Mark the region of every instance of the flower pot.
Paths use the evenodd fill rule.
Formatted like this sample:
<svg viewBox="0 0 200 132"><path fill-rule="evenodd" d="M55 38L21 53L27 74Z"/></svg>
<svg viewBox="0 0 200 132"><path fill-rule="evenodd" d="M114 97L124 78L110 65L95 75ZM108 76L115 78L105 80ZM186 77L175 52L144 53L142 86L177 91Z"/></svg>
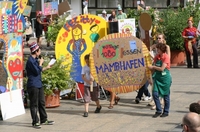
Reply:
<svg viewBox="0 0 200 132"><path fill-rule="evenodd" d="M180 66L185 65L185 52L184 51L174 50L176 51L171 51L171 66Z"/></svg>
<svg viewBox="0 0 200 132"><path fill-rule="evenodd" d="M60 91L58 90L54 90L54 91L53 95L46 95L45 98L45 107L48 108L54 108L60 106Z"/></svg>

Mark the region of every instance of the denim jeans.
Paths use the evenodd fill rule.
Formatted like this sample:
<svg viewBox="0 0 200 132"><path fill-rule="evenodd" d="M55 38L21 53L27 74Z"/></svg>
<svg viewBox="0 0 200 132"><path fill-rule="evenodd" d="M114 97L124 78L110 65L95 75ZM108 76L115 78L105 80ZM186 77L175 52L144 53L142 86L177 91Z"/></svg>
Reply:
<svg viewBox="0 0 200 132"><path fill-rule="evenodd" d="M136 97L137 98L139 98L141 100L143 93L146 94L144 95L150 97L151 96L148 90L149 81L148 83L148 81L141 87L143 88L140 88L138 93Z"/></svg>
<svg viewBox="0 0 200 132"><path fill-rule="evenodd" d="M158 113L162 113L162 110L159 98L159 93L154 91L153 92L153 97L156 107L156 112ZM164 98L164 107L163 114L168 114L169 113L170 101L170 92L168 95L164 95L163 100Z"/></svg>

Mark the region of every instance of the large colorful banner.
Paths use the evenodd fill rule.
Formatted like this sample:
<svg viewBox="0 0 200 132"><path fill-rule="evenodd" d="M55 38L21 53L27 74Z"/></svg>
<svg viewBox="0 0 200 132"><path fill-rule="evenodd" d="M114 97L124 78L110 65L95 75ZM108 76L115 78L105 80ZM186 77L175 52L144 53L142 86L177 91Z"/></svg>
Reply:
<svg viewBox="0 0 200 132"><path fill-rule="evenodd" d="M122 93L131 92L140 88L147 81L147 77L150 78L151 72L147 67L151 65L151 58L148 50L143 42L137 38L129 34L124 34L119 33L115 34L110 34L99 40L93 48L93 50L90 56L91 68L91 72L97 82L104 88L110 91L113 91L118 93Z"/></svg>
<svg viewBox="0 0 200 132"><path fill-rule="evenodd" d="M11 0L14 2L4 2L3 5L7 5L4 7L6 8L1 10L0 15L0 41L3 45L4 50L3 54L3 58L1 58L2 63L0 63L2 68L0 68L0 70L2 73L0 84L1 91L2 89L0 96L0 102L3 118L5 120L18 115L25 113L22 100L22 96L21 91L23 88L23 44L22 40L23 30L23 24L22 20L24 20L24 18L22 14L24 9L26 6L27 0ZM22 110L20 111L15 111L16 104L20 104L19 105L18 107ZM17 92L13 92L17 90L19 91ZM9 102L9 104L7 103L5 102Z"/></svg>
<svg viewBox="0 0 200 132"><path fill-rule="evenodd" d="M118 25L119 33L132 34L134 36L136 36L136 32L135 19L133 18L129 19L124 19L118 20Z"/></svg>
<svg viewBox="0 0 200 132"><path fill-rule="evenodd" d="M99 17L95 15L82 15L75 17L71 20L67 21L66 23L60 31L57 37L55 50L56 52L56 58L63 56L67 57L66 58L66 62L71 64L71 76L75 81L79 82L83 82L81 75L82 66L86 65L85 64L84 57L85 55L90 53L98 40L105 36L107 33L107 24L105 20L101 17Z"/></svg>
<svg viewBox="0 0 200 132"><path fill-rule="evenodd" d="M58 2L46 2L48 3L44 3L44 15L47 15L58 14Z"/></svg>

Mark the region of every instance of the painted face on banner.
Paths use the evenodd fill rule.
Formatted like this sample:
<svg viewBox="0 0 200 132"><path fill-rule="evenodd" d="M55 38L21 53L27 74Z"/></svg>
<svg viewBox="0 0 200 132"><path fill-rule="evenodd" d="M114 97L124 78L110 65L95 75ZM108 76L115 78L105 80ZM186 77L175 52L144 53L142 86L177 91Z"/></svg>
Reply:
<svg viewBox="0 0 200 132"><path fill-rule="evenodd" d="M59 57L64 56L66 59L66 63L70 63L72 71L71 72L71 76L75 81L79 82L83 82L82 78L81 77L81 72L82 68L85 64L84 57L85 55L90 53L96 42L107 34L107 28L106 21L101 17L94 15L81 15L76 17L75 17L68 21L66 23L60 31L57 37L56 44L55 53L56 51L56 58L61 58Z"/></svg>

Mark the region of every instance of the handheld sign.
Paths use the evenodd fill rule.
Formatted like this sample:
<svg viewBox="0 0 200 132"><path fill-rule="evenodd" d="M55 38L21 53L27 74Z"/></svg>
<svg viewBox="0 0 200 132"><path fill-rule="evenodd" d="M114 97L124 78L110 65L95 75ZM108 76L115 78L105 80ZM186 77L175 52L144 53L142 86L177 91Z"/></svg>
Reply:
<svg viewBox="0 0 200 132"><path fill-rule="evenodd" d="M140 88L147 81L147 77L150 78L151 71L147 68L151 63L150 56L148 50L141 40L129 34L122 34L119 33L115 34L110 34L99 40L93 48L93 50L90 56L90 63L91 73L96 81L104 88L107 90L119 93L122 93L131 92Z"/></svg>
<svg viewBox="0 0 200 132"><path fill-rule="evenodd" d="M150 50L150 46L149 33L150 28L151 30L152 21L151 16L147 13L143 13L140 15L140 19L138 20L140 20L140 24L141 26L145 31L145 37L144 42L146 45L148 49L149 50Z"/></svg>

